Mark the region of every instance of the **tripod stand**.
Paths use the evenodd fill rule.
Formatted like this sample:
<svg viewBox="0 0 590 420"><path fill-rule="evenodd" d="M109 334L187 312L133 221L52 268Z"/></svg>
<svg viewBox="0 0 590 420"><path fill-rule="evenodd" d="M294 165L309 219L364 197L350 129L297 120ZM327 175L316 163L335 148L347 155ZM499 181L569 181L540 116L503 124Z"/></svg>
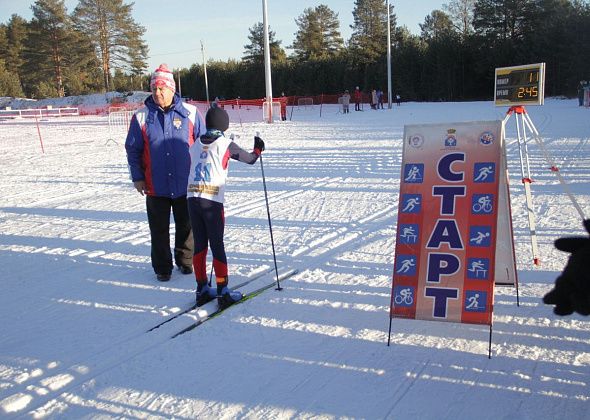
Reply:
<svg viewBox="0 0 590 420"><path fill-rule="evenodd" d="M586 219L582 210L559 171L559 169L549 154L538 132L524 106L512 106L507 112L504 122L504 126L512 115L515 115L521 172L521 179L525 189L525 194L532 249L533 261L533 265L540 265L538 250L536 231L536 223L533 206L531 188L530 184L533 182L530 173L530 167L528 153L528 140L527 133L530 133L540 148L546 161L550 166L549 168L557 177L565 192L582 219Z"/></svg>

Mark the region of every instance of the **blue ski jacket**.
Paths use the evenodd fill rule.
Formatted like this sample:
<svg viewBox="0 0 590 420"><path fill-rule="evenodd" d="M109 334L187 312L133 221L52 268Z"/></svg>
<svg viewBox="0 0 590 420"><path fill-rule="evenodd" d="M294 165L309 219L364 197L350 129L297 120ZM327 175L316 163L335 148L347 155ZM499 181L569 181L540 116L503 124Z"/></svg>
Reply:
<svg viewBox="0 0 590 420"><path fill-rule="evenodd" d="M145 101L143 106L135 112L131 121L125 144L130 174L133 182L144 180L146 184L146 195L173 198L181 197L186 195L190 168L190 160L189 147L202 135L206 132L203 117L195 106L183 102L179 94L175 93L172 106L166 112L155 103L151 94Z"/></svg>

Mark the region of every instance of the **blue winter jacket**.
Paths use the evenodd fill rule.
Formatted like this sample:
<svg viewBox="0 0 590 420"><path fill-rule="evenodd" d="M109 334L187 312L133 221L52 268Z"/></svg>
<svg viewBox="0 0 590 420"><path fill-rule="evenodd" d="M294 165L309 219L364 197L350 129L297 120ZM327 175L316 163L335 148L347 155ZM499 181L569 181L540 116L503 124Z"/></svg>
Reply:
<svg viewBox="0 0 590 420"><path fill-rule="evenodd" d="M144 101L144 106L137 110L131 121L125 144L128 163L132 181L145 180L147 195L174 198L186 196L190 164L189 147L206 131L202 116L195 106L183 102L178 93L175 93L172 106L166 112L155 103L151 95Z"/></svg>

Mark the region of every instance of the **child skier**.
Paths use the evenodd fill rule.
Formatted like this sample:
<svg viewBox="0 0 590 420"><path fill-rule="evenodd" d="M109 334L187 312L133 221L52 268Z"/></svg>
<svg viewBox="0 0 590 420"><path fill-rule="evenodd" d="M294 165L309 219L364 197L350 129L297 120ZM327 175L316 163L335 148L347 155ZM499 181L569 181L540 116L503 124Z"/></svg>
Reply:
<svg viewBox="0 0 590 420"><path fill-rule="evenodd" d="M207 131L189 149L191 161L187 195L189 213L194 240L193 266L197 283L196 299L197 305L201 306L217 297L220 308L224 308L242 299L242 293L228 288L228 270L223 238L224 232L224 194L230 158L249 164L254 164L264 149L264 141L256 136L254 142L254 151L249 153L223 135L229 125L229 117L226 111L213 105L206 114L205 122ZM216 279L216 289L211 288L207 282L206 259L209 243L213 258L213 267Z"/></svg>

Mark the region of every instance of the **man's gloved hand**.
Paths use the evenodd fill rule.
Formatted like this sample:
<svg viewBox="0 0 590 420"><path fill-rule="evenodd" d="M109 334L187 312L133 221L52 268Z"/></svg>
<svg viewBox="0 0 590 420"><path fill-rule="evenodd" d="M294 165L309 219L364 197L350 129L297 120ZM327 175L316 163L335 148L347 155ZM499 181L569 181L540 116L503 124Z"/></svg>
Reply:
<svg viewBox="0 0 590 420"><path fill-rule="evenodd" d="M264 142L260 137L256 136L254 138L254 150L258 155L262 154L260 153L265 150L265 146Z"/></svg>
<svg viewBox="0 0 590 420"><path fill-rule="evenodd" d="M555 240L555 247L560 250L571 253L568 262L561 275L556 279L554 288L544 296L543 300L545 304L555 305L554 313L558 315L569 315L576 312L582 315L590 315L590 237L568 237ZM583 224L590 235L590 219L586 219Z"/></svg>

